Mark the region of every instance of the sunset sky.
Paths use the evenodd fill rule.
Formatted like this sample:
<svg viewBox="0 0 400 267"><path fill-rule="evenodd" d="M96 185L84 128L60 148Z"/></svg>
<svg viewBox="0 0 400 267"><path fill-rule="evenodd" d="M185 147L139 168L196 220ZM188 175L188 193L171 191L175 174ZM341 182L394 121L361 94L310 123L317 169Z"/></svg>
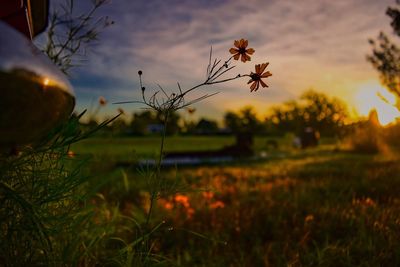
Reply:
<svg viewBox="0 0 400 267"><path fill-rule="evenodd" d="M238 62L231 75L253 71L256 63L270 62L269 69L274 75L266 80L269 88L250 93L246 78L219 85L200 89L198 94L219 92L219 94L196 105L198 115L219 119L226 109L236 109L249 105L255 106L260 114L265 113L270 106L287 100L296 98L306 89L312 88L340 98L351 105L351 111L364 112L360 98L367 97L372 94L359 93L363 90L371 91L379 87L378 74L366 60L366 55L372 51L367 39L376 37L381 29L391 35L390 20L385 14L386 7L394 4L394 0L305 0L301 1L277 0L200 0L196 1L172 0L114 0L102 10L101 15L107 15L115 21L115 25L107 29L101 36L100 44L93 48L86 66L76 69L73 74L72 82L76 92L79 110L89 107L91 101L96 101L100 95L112 102L134 100L140 100L140 92L137 71L142 69L144 74L143 78L146 88L157 88L157 83L170 91L176 89L176 81L186 89L204 81L210 47L213 46L214 56L225 59L230 56L228 51L235 39L245 38L249 40L249 46L256 50L251 61L245 64ZM137 104L119 106L128 112L139 111L141 106ZM114 111L119 107L114 105L107 108L107 112Z"/></svg>

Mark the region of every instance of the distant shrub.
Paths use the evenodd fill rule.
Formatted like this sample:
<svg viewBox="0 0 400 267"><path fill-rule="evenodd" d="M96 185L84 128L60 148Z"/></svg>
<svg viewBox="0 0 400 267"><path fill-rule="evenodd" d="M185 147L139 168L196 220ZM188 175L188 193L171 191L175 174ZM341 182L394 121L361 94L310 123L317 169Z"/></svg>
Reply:
<svg viewBox="0 0 400 267"><path fill-rule="evenodd" d="M391 125L384 130L384 137L388 144L389 144L392 146L400 146L400 123L396 123L396 124Z"/></svg>
<svg viewBox="0 0 400 267"><path fill-rule="evenodd" d="M345 142L346 146L352 151L356 152L373 154L387 151L388 146L384 137L383 130L379 124L376 116L376 112L372 111L369 117L368 121L357 124L348 136Z"/></svg>

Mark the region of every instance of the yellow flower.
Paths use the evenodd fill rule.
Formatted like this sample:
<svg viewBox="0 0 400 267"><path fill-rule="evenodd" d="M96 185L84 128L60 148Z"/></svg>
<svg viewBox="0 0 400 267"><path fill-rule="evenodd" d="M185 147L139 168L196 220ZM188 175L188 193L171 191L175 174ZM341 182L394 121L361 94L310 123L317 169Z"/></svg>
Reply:
<svg viewBox="0 0 400 267"><path fill-rule="evenodd" d="M268 87L268 85L263 82L262 78L266 78L273 75L268 71L264 72L264 71L269 64L270 63L262 63L264 64L259 64L255 65L255 73L251 72L250 76L251 78L248 83L248 84L252 83L251 87L250 85L251 92L256 91L259 89L259 88L260 83L262 87Z"/></svg>
<svg viewBox="0 0 400 267"><path fill-rule="evenodd" d="M250 48L246 49L248 45L248 40L242 39L240 40L235 40L234 42L234 46L237 48L232 48L228 51L234 56L232 57L236 60L238 60L240 56L241 58L242 63L243 62L250 61L251 59L252 58L248 55L251 55L256 51L252 48Z"/></svg>

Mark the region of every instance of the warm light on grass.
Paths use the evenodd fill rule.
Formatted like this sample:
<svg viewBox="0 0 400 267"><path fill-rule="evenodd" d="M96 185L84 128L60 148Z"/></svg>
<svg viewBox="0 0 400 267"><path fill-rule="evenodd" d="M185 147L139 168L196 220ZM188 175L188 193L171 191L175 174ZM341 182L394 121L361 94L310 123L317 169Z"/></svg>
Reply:
<svg viewBox="0 0 400 267"><path fill-rule="evenodd" d="M372 82L362 85L359 90L356 94L356 106L359 113L363 116L368 116L371 110L375 110L377 111L379 123L384 126L389 124L393 122L400 117L400 111L395 107L396 101L396 96L383 87L377 83Z"/></svg>

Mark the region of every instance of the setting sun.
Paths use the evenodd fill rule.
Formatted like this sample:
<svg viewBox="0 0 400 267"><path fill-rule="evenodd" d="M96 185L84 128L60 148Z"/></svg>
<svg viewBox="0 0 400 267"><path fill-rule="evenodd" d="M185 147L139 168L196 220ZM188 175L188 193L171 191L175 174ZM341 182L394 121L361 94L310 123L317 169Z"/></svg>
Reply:
<svg viewBox="0 0 400 267"><path fill-rule="evenodd" d="M396 96L383 87L377 83L371 83L373 82L360 86L359 90L356 94L355 98L356 106L360 116L367 116L371 111L375 109L377 111L379 123L384 126L389 124L393 122L400 117L400 111L395 107L396 101Z"/></svg>

